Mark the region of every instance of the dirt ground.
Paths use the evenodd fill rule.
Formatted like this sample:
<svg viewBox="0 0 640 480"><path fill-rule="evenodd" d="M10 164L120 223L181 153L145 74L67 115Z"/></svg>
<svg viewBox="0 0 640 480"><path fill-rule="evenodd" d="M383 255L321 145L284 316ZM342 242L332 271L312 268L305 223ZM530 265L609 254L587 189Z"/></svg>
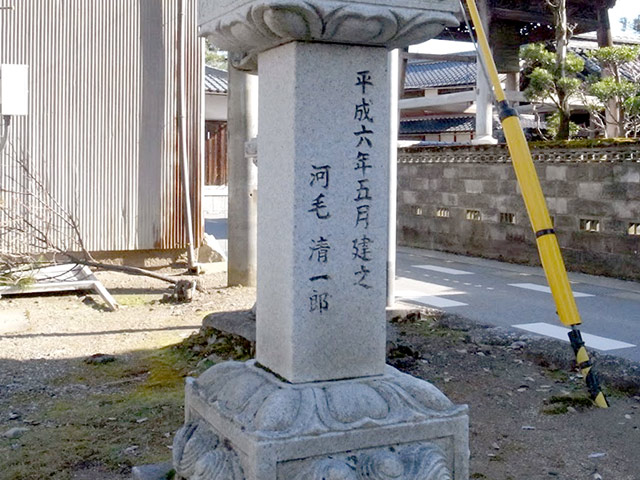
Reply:
<svg viewBox="0 0 640 480"><path fill-rule="evenodd" d="M184 376L197 375L213 363L225 358L247 359L248 348L241 342L208 331L194 337L207 313L242 310L252 307L256 290L242 287L225 288L226 275L221 270L199 277L207 293L198 293L191 304L175 304L161 301L168 288L162 281L99 271L97 275L122 306L117 312L107 312L100 298L92 293L4 298L0 300L0 312L24 312L29 326L0 334L0 479L44 479L116 480L130 478L131 466L170 460L172 437L182 421ZM455 402L470 405L471 478L499 480L546 479L583 480L640 480L640 370L637 365L600 356L611 409L592 408L579 375L570 368L573 359L568 346L476 325L456 317L427 312L389 325L389 364L434 383ZM99 359L87 363L87 357L97 354L110 355Z"/></svg>

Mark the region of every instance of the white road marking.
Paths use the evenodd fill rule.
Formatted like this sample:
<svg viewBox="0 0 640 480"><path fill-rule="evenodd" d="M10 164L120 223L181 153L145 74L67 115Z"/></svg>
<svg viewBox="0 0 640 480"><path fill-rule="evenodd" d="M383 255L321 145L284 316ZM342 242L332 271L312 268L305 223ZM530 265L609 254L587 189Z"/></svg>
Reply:
<svg viewBox="0 0 640 480"><path fill-rule="evenodd" d="M513 325L513 327L542 335L559 339L564 341L569 342L568 333L570 329L542 322L536 323ZM585 342L586 346L592 348L603 351L635 347L636 345L599 336L585 333L582 333L582 337Z"/></svg>
<svg viewBox="0 0 640 480"><path fill-rule="evenodd" d="M509 286L537 291L547 293L552 293L549 287L541 285L529 283L519 283L517 284L509 284ZM582 297L593 297L594 295L574 291L573 293L575 298Z"/></svg>
<svg viewBox="0 0 640 480"><path fill-rule="evenodd" d="M415 291L398 291L396 297L399 299L418 303L438 308L447 308L468 305L465 303L431 295L424 295L423 293Z"/></svg>
<svg viewBox="0 0 640 480"><path fill-rule="evenodd" d="M431 265L412 265L413 268L417 268L434 271L447 274L454 275L471 275L474 273L460 270L437 266Z"/></svg>
<svg viewBox="0 0 640 480"><path fill-rule="evenodd" d="M413 298L407 300L438 308L449 308L453 307L466 306L466 303L456 301L444 298L433 296L424 296Z"/></svg>
<svg viewBox="0 0 640 480"><path fill-rule="evenodd" d="M428 296L439 295L461 295L467 293L463 291L454 289L453 287L406 278L400 277L396 285L397 291L409 291L416 295L424 295Z"/></svg>
<svg viewBox="0 0 640 480"><path fill-rule="evenodd" d="M399 278L396 284L396 298L402 299L438 308L445 308L468 305L465 303L456 301L440 297L443 296L462 295L467 292L454 289L450 287L433 283L423 282L406 278Z"/></svg>

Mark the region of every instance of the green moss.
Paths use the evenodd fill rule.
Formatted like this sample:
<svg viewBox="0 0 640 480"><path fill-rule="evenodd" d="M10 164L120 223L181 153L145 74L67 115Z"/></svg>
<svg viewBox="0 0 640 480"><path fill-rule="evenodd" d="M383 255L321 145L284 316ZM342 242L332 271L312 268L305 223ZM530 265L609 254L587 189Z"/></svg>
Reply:
<svg viewBox="0 0 640 480"><path fill-rule="evenodd" d="M88 393L84 398L51 398L45 393L35 396L31 394L20 401L30 404L36 402L42 407L33 419L38 424L18 440L0 438L0 469L9 479L32 480L46 478L71 479L75 470L87 465L97 465L114 472L127 473L132 465L164 462L171 457L170 445L174 434L184 420L184 378L188 375L196 376L215 362L206 358L213 353L223 358L248 359L252 351L251 343L209 329L193 335L179 344L155 350L133 352L106 364L88 365L79 359L74 375L58 379L54 382L60 387L80 383L90 387L88 392L96 391L101 393ZM20 400L16 395L11 401ZM135 450L126 450L135 445Z"/></svg>
<svg viewBox="0 0 640 480"><path fill-rule="evenodd" d="M199 358L204 359L212 355L225 359L231 359L239 361L246 361L253 357L254 353L254 345L246 339L211 328L206 328L191 336L183 342L175 347Z"/></svg>
<svg viewBox="0 0 640 480"><path fill-rule="evenodd" d="M546 403L550 406L543 409L541 413L549 415L559 415L568 413L570 407L571 407L577 410L584 410L593 407L593 403L591 399L582 395L569 395L565 396L552 396Z"/></svg>
<svg viewBox="0 0 640 480"><path fill-rule="evenodd" d="M450 339L454 342L463 342L467 337L468 333L461 330L457 330L447 327L441 325L437 322L429 321L422 321L415 324L415 330L418 334L429 337L445 338Z"/></svg>
<svg viewBox="0 0 640 480"><path fill-rule="evenodd" d="M575 408L588 408L593 406L593 402L590 398L583 396L577 395L575 396L553 396L547 401L551 404L559 404L567 406L571 406Z"/></svg>
<svg viewBox="0 0 640 480"><path fill-rule="evenodd" d="M626 145L637 144L639 140L631 138L598 138L594 139L580 139L561 141L542 141L530 142L529 145L532 148L580 148L605 147L619 145Z"/></svg>
<svg viewBox="0 0 640 480"><path fill-rule="evenodd" d="M562 382L566 382L569 380L569 376L567 372L563 370L557 369L548 369L544 371L547 377L556 381Z"/></svg>
<svg viewBox="0 0 640 480"><path fill-rule="evenodd" d="M167 446L184 419L184 376L191 371L195 359L184 350L169 347L155 351L137 352L115 362L101 365L80 364L82 372L66 380L69 384L81 381L86 384L107 387L114 378L118 380L117 389L111 389L111 393L91 394L81 399L66 399L54 400L49 407L41 410L35 419L38 423L18 441L21 446L16 449L16 440L0 439L0 466L7 477L13 479L72 478L72 472L81 465L98 465L115 472L127 471L133 464L159 463L170 458L171 453ZM128 377L134 377L137 381L127 382ZM133 451L127 449L135 445Z"/></svg>
<svg viewBox="0 0 640 480"><path fill-rule="evenodd" d="M620 145L627 145L631 146L640 142L638 139L630 138L599 138L595 139L578 139L562 141L541 141L529 142L530 149L547 148L581 148L604 147ZM402 151L410 153L427 150L433 152L458 150L465 150L470 147L466 145L456 146L448 146L438 146L420 147L416 146L403 148ZM493 149L496 146L474 146L474 150L480 151Z"/></svg>
<svg viewBox="0 0 640 480"><path fill-rule="evenodd" d="M542 413L548 415L556 415L565 414L569 411L566 405L555 405L555 406L548 408L542 410Z"/></svg>

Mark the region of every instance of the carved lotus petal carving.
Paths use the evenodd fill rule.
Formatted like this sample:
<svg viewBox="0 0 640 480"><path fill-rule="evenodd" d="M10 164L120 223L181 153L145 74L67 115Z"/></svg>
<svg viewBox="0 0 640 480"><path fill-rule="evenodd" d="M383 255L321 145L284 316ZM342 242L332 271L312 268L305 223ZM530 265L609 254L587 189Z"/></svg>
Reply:
<svg viewBox="0 0 640 480"><path fill-rule="evenodd" d="M174 438L173 449L173 462L175 470L183 477L188 478L195 474L197 461L207 453L215 449L219 443L218 437L207 429L196 423L188 423L179 430Z"/></svg>
<svg viewBox="0 0 640 480"><path fill-rule="evenodd" d="M322 20L315 9L309 8L308 4L300 4L297 2L278 2L271 5L262 5L256 8L252 15L254 19L258 16L262 21L263 26L266 27L273 38L292 38L310 41L321 37L323 30L323 24Z"/></svg>
<svg viewBox="0 0 640 480"><path fill-rule="evenodd" d="M204 455L196 462L195 473L191 480L244 480L244 476L241 468L238 464L235 454L229 450L219 448Z"/></svg>
<svg viewBox="0 0 640 480"><path fill-rule="evenodd" d="M447 464L446 457L443 451L437 446L433 444L425 444L411 447L402 452L403 461L408 468L406 476L407 480L452 480L452 475Z"/></svg>
<svg viewBox="0 0 640 480"><path fill-rule="evenodd" d="M395 385L401 389L404 395L408 400L415 401L422 405L426 405L435 410L447 410L453 407L453 403L441 392L437 388L431 384L420 380L412 376L398 372L395 378Z"/></svg>
<svg viewBox="0 0 640 480"><path fill-rule="evenodd" d="M376 453L372 455L366 455L360 459L358 471L361 479L380 480L400 480L405 478L405 467L400 456L398 454L385 450Z"/></svg>
<svg viewBox="0 0 640 480"><path fill-rule="evenodd" d="M346 463L339 460L328 459L318 461L302 471L296 476L294 480L359 480L354 470Z"/></svg>
<svg viewBox="0 0 640 480"><path fill-rule="evenodd" d="M245 52L252 55L291 41L311 41L378 46L393 48L421 42L434 37L446 26L458 26L459 4L453 0L425 0L421 2L410 0L399 0L392 3L373 0L249 0L230 3L210 0L200 0L200 22L201 34L209 37L216 46L233 52Z"/></svg>
<svg viewBox="0 0 640 480"><path fill-rule="evenodd" d="M242 410L261 387L266 383L264 379L247 372L230 379L221 389L218 396L221 400L221 407L230 411L237 411Z"/></svg>
<svg viewBox="0 0 640 480"><path fill-rule="evenodd" d="M384 376L345 381L292 385L284 382L251 363L228 362L212 367L197 379L190 381L195 395L222 415L241 425L245 431L261 438L289 438L293 436L322 434L326 432L389 425L401 422L415 422L437 417L452 417L465 414L466 407L453 405L440 391L430 384L399 372L389 366Z"/></svg>
<svg viewBox="0 0 640 480"><path fill-rule="evenodd" d="M367 418L379 420L387 417L389 413L389 406L386 400L373 388L365 384L338 384L338 385L326 388L324 391L328 408L332 418L343 424L351 424Z"/></svg>
<svg viewBox="0 0 640 480"><path fill-rule="evenodd" d="M292 427L298 416L301 404L301 395L300 391L292 390L279 389L268 396L257 411L255 419L257 429L265 431L284 431L288 430Z"/></svg>
<svg viewBox="0 0 640 480"><path fill-rule="evenodd" d="M397 34L399 26L398 19L390 11L373 14L367 12L366 8L355 6L354 7L338 10L327 16L325 26L325 36L330 38L340 43L363 43L386 44ZM362 20L366 18L366 22Z"/></svg>

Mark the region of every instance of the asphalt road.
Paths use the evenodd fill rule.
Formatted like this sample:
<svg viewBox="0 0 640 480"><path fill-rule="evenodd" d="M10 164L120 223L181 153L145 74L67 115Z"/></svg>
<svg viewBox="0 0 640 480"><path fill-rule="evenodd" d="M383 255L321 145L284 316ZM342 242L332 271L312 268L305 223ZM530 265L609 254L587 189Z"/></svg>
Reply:
<svg viewBox="0 0 640 480"><path fill-rule="evenodd" d="M397 253L397 267L396 298L405 302L432 307L459 314L469 319L488 324L513 327L567 341L566 328L562 326L555 312L555 306L542 269L427 250L399 247ZM580 328L588 348L594 349L640 362L640 283L573 273L569 273L583 323ZM227 219L206 219L206 232L214 234L225 250L227 246Z"/></svg>
<svg viewBox="0 0 640 480"><path fill-rule="evenodd" d="M397 254L397 267L396 298L405 302L442 309L482 323L513 327L567 341L566 328L562 326L555 311L555 306L542 269L419 249L399 248ZM570 273L570 280L583 323L580 328L588 348L640 362L640 283L574 273Z"/></svg>

